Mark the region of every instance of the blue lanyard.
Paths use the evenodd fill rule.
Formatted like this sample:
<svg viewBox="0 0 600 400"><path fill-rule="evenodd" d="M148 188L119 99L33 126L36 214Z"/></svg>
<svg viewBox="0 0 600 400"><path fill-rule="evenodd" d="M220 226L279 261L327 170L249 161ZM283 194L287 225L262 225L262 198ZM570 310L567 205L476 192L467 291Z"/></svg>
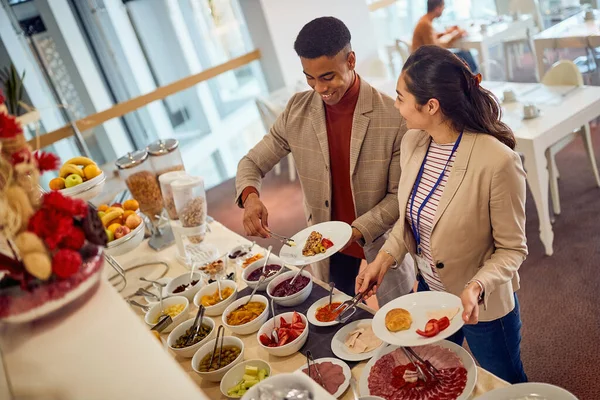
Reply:
<svg viewBox="0 0 600 400"><path fill-rule="evenodd" d="M426 155L422 163L414 185L410 203L410 210L409 208L411 223L411 228L417 244L417 254L421 256L421 237L419 231L421 213L423 209L441 182L444 177L447 167L459 145L462 138L463 133L461 132L453 147L450 155L441 173L433 187L420 206L417 212L416 225L413 216L413 207L415 198L423 175L428 152L430 148L431 142L429 143Z"/></svg>

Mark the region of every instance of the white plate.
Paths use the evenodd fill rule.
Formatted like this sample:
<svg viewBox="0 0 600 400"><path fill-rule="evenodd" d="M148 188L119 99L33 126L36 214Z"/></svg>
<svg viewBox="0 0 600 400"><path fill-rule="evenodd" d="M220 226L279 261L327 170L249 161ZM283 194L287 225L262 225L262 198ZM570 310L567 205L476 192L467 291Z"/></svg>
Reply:
<svg viewBox="0 0 600 400"><path fill-rule="evenodd" d="M358 354L350 352L344 342L349 333L356 329L361 324L371 324L373 320L371 319L361 319L363 320L358 320L346 325L337 332L332 339L331 346L332 352L339 358L348 361L359 361L366 360L372 357L381 349L387 345L384 343L372 351Z"/></svg>
<svg viewBox="0 0 600 400"><path fill-rule="evenodd" d="M484 394L477 399L482 400L519 400L531 395L531 399L542 400L548 399L557 400L577 400L577 398L572 394L564 389L553 385L542 383L523 383L493 390Z"/></svg>
<svg viewBox="0 0 600 400"><path fill-rule="evenodd" d="M459 330L464 324L462 317L463 307L459 297L446 292L428 291L408 294L400 297L388 303L377 312L373 320L373 328L374 332L380 339L389 344L408 347L420 346L435 343L450 336ZM428 319L426 312L433 311L445 308L454 308L459 306L459 311L451 321L450 326L433 337L429 338L423 337L416 333L417 329L424 330ZM412 326L407 330L396 332L391 332L386 328L385 321L385 316L390 310L396 308L402 308L410 312L412 319Z"/></svg>
<svg viewBox="0 0 600 400"><path fill-rule="evenodd" d="M322 322L317 320L315 316L317 309L328 304L329 300L329 295L314 302L311 306L307 312L307 318L309 322L313 325L318 326L332 326L340 323L336 321L326 322ZM351 297L343 293L341 293L333 296L332 302L343 302L347 300L351 300Z"/></svg>
<svg viewBox="0 0 600 400"><path fill-rule="evenodd" d="M279 256L284 263L297 266L306 265L323 260L328 258L343 248L348 242L352 235L352 230L351 226L343 222L337 221L329 221L310 226L297 233L291 238L296 244L296 246L283 246L280 252ZM323 238L327 238L333 242L333 246L324 253L318 254L314 256L302 256L302 250L306 241L312 231L316 231L322 234Z"/></svg>
<svg viewBox="0 0 600 400"><path fill-rule="evenodd" d="M336 358L331 358L325 357L327 358L322 358L315 360L316 365L323 362L331 362L332 364L341 366L345 377L345 381L340 385L337 391L333 395L333 397L337 398L341 397L349 386L351 376L351 371L349 367L345 362L340 360ZM307 367L304 365L296 371L302 373L302 371Z"/></svg>
<svg viewBox="0 0 600 400"><path fill-rule="evenodd" d="M465 388L457 400L467 400L474 389L477 379L477 368L473 359L467 351L460 346L446 340L442 340L434 345L444 348L447 348L457 354L466 370L467 370L467 380ZM388 346L377 352L377 354L370 359L363 370L359 382L359 391L361 396L366 396L370 395L370 391L368 387L368 379L372 367L381 357L399 348L399 346Z"/></svg>

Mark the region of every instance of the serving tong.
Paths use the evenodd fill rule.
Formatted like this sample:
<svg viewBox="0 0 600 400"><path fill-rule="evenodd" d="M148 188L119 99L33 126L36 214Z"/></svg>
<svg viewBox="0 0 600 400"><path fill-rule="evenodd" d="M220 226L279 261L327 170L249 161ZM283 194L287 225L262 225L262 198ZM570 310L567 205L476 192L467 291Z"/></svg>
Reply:
<svg viewBox="0 0 600 400"><path fill-rule="evenodd" d="M358 293L351 299L345 301L333 310L334 313L342 309L344 310L336 317L336 321L340 323L344 323L348 321L348 319L352 317L356 311L357 304L361 302L366 294L376 285L376 281L372 281L369 285L367 289L363 292Z"/></svg>
<svg viewBox="0 0 600 400"><path fill-rule="evenodd" d="M188 346L193 343L193 339L198 335L201 328L205 309L203 305L201 303L193 323L190 329L194 332L193 333L190 337L189 335L186 341L184 346Z"/></svg>
<svg viewBox="0 0 600 400"><path fill-rule="evenodd" d="M223 348L225 331L223 326L221 325L218 329L216 337L215 343L209 364L209 366L212 366L216 352L219 343L219 339L221 339L221 343L219 353L219 357L217 366L217 370L221 368L222 348Z"/></svg>
<svg viewBox="0 0 600 400"><path fill-rule="evenodd" d="M288 247L293 247L297 245L293 239L287 237L276 233L270 230L267 231L275 238L285 245L290 246Z"/></svg>
<svg viewBox="0 0 600 400"><path fill-rule="evenodd" d="M419 363L425 366L425 367L432 376L435 382L439 380L438 376L441 372L433 366L429 361L424 360L419 356L414 351L411 347L402 347L402 349L408 359L415 367L418 373L426 383L427 381L427 377L420 366Z"/></svg>
<svg viewBox="0 0 600 400"><path fill-rule="evenodd" d="M305 354L306 355L308 376L311 377L311 361L312 363L312 367L315 371L317 376L319 377L320 385L324 388L326 387L325 386L323 378L318 369L317 365L314 360L314 359L310 350L307 350Z"/></svg>

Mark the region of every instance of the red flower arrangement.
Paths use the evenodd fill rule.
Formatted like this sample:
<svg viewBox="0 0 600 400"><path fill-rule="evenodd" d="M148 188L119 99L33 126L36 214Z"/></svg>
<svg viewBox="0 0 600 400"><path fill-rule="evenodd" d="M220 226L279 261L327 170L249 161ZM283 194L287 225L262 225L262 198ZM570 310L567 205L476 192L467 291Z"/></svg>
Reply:
<svg viewBox="0 0 600 400"><path fill-rule="evenodd" d="M4 139L8 139L16 137L18 135L24 133L21 126L16 119L16 118L8 114L0 113L0 138Z"/></svg>

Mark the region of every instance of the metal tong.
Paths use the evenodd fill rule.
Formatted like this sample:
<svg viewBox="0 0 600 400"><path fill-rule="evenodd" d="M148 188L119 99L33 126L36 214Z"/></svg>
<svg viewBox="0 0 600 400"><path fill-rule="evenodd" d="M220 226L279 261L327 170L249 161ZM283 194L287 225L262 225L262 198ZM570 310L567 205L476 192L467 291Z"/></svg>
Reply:
<svg viewBox="0 0 600 400"><path fill-rule="evenodd" d="M219 342L219 339L221 339L221 343L219 353L219 357L217 366L217 370L221 368L221 366L222 350L224 341L224 335L225 333L224 328L221 324L218 329L213 350L209 364L209 366L212 366Z"/></svg>
<svg viewBox="0 0 600 400"><path fill-rule="evenodd" d="M422 376L424 381L427 382L427 376L420 367L419 363L425 366L435 381L440 380L437 376L440 372L428 361L424 360L419 356L414 351L411 347L401 347L410 362L416 367L418 373Z"/></svg>
<svg viewBox="0 0 600 400"><path fill-rule="evenodd" d="M285 236L278 234L270 230L269 231L269 232L274 238L278 240L285 245L292 247L297 245L296 244L294 240Z"/></svg>
<svg viewBox="0 0 600 400"><path fill-rule="evenodd" d="M200 305L194 321L191 327L191 329L193 332L191 336L189 336L184 345L186 347L192 344L194 339L198 334L201 328L202 324L203 317L205 309L203 305L201 303Z"/></svg>
<svg viewBox="0 0 600 400"><path fill-rule="evenodd" d="M308 376L312 378L316 381L311 375L311 361L312 363L312 367L316 373L316 377L317 375L319 379L319 383L324 389L325 387L323 378L318 369L311 352L312 351L308 350L306 352L307 366Z"/></svg>
<svg viewBox="0 0 600 400"><path fill-rule="evenodd" d="M334 312L338 311L342 309L344 310L336 317L336 321L340 323L345 323L348 319L352 317L356 311L356 307L358 303L362 301L366 293L368 293L375 285L377 281L372 281L369 285L366 291L357 293L353 298L342 303L332 311Z"/></svg>

